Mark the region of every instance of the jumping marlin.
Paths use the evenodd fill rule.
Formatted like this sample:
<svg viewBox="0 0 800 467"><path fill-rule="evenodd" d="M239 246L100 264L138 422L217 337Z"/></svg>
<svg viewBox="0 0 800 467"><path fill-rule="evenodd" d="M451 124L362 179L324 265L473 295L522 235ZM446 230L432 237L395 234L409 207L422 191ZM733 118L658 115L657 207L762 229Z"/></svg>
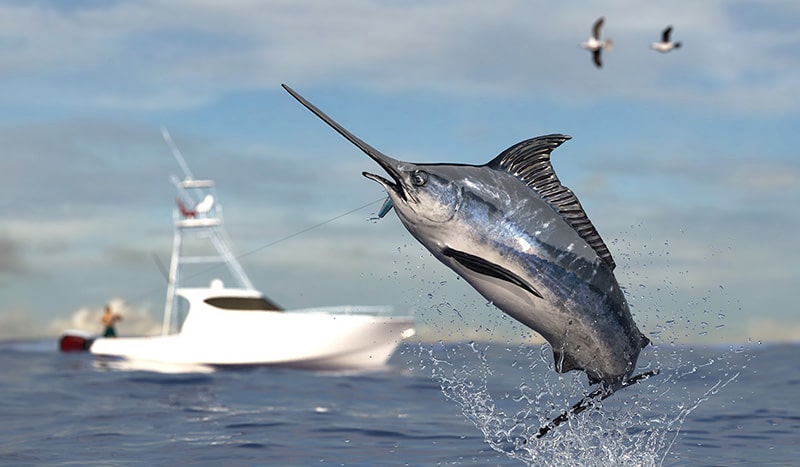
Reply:
<svg viewBox="0 0 800 467"><path fill-rule="evenodd" d="M595 395L609 395L615 390L630 384L640 351L650 342L636 326L623 293L613 273L615 264L608 249L571 190L561 184L550 162L550 153L571 137L555 134L528 139L512 146L484 165L448 164L417 164L393 159L358 138L287 86L282 85L292 96L380 165L392 180L365 171L363 175L384 187L399 218L408 231L439 260L453 270L499 309L543 336L553 348L556 371L583 370L592 384L601 383Z"/></svg>

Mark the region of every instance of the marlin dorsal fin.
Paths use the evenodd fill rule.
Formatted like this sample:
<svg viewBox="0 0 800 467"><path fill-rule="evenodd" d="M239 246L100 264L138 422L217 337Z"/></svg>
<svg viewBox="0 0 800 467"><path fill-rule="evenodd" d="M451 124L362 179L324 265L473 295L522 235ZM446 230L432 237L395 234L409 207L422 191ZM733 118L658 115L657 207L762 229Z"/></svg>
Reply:
<svg viewBox="0 0 800 467"><path fill-rule="evenodd" d="M562 185L551 164L550 152L572 137L559 134L550 134L526 140L512 146L504 151L485 166L498 170L503 170L515 176L532 189L558 212L564 219L612 270L616 267L610 252L584 211L578 199L570 189Z"/></svg>

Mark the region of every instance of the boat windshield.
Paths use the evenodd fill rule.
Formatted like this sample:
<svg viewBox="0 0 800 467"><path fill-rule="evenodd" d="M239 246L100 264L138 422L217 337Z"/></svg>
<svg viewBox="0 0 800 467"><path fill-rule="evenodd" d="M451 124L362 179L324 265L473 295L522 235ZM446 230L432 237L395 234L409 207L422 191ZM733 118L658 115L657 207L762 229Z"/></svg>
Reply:
<svg viewBox="0 0 800 467"><path fill-rule="evenodd" d="M204 300L205 303L214 307L226 310L255 311L284 311L280 307L267 299L263 297L213 297Z"/></svg>

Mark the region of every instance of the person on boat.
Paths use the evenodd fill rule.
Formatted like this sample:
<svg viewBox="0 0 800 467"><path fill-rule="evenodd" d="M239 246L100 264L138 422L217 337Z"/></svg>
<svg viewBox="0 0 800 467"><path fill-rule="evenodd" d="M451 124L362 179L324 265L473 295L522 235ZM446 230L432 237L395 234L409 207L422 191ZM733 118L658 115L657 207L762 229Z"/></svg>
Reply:
<svg viewBox="0 0 800 467"><path fill-rule="evenodd" d="M116 331L114 326L116 322L122 320L122 316L118 314L112 312L110 305L106 305L104 312L101 318L101 321L105 327L103 337L116 337Z"/></svg>

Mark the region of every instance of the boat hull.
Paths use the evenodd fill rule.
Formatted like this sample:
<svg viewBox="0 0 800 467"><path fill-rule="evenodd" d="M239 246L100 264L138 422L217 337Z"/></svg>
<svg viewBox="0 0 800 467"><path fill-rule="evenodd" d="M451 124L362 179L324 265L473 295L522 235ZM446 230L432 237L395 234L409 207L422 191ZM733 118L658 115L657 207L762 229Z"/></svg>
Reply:
<svg viewBox="0 0 800 467"><path fill-rule="evenodd" d="M179 334L148 337L97 338L91 345L90 352L99 355L174 364L195 364L219 366L270 365L317 370L341 370L379 367L385 365L396 348L404 338L413 334L413 318L387 317L370 315L290 312L258 313L243 311L227 311L223 313L211 313L195 310L190 315Z"/></svg>

